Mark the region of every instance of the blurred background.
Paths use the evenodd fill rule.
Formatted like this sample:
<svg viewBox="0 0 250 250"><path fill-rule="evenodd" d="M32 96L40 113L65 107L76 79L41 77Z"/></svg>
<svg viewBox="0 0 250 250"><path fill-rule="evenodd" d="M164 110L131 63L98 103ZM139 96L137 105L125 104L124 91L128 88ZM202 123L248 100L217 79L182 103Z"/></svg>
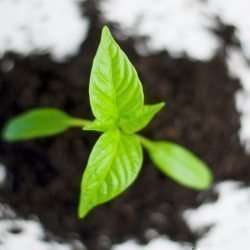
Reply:
<svg viewBox="0 0 250 250"><path fill-rule="evenodd" d="M108 25L117 41L135 66L141 79L148 104L164 101L168 104L142 133L152 138L170 140L187 147L202 158L211 168L214 175L214 185L208 191L198 192L187 189L171 181L154 168L146 155L142 172L135 184L117 199L96 209L84 220L77 220L77 208L81 175L84 170L91 149L98 137L96 133L84 133L80 130L72 129L56 137L9 144L0 139L0 250L83 250L199 250L248 250L250 246L250 167L250 34L249 1L207 0L50 0L0 0L0 130L7 120L19 113L34 107L56 107L64 110L74 116L92 118L89 104L88 89L90 69L100 38L100 33L103 25Z"/></svg>

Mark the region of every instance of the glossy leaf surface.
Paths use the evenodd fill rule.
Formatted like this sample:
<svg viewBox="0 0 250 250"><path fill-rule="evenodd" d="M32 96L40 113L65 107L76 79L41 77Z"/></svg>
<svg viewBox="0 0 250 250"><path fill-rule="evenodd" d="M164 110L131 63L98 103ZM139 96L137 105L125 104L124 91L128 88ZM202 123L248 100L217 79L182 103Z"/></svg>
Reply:
<svg viewBox="0 0 250 250"><path fill-rule="evenodd" d="M92 151L89 158L86 169L83 175L82 181L80 202L79 211L79 216L83 217L94 207L100 204L108 201L114 198L126 189L128 188L138 175L142 164L142 151L140 143L137 137L133 135L125 135L117 130L109 131L105 133L99 138Z"/></svg>
<svg viewBox="0 0 250 250"><path fill-rule="evenodd" d="M62 111L57 109L51 108L38 108L21 114L10 120L6 125L3 131L3 136L5 140L12 141L24 140L34 138L49 136L57 134L62 132L72 126L83 126L84 122L79 119L70 117L69 115Z"/></svg>
<svg viewBox="0 0 250 250"><path fill-rule="evenodd" d="M121 119L120 126L124 132L125 131L127 133L134 133L144 128L160 110L164 107L165 103L158 103L160 104L150 105L144 105L141 111L137 116L132 119L126 120L128 119Z"/></svg>
<svg viewBox="0 0 250 250"><path fill-rule="evenodd" d="M183 147L171 142L162 141L156 142L150 141L146 139L142 139L142 143L148 151L150 157L153 162L162 172L170 177L180 184L198 190L202 190L207 188L211 185L212 179L212 175L207 165L195 155L191 152Z"/></svg>
<svg viewBox="0 0 250 250"><path fill-rule="evenodd" d="M102 32L101 41L96 54L91 71L89 92L92 111L95 117L99 120L115 120L116 123L121 118L131 119L131 118L136 116L138 111L140 111L143 105L143 93L141 83L133 66L127 57L112 37L107 27L104 27Z"/></svg>

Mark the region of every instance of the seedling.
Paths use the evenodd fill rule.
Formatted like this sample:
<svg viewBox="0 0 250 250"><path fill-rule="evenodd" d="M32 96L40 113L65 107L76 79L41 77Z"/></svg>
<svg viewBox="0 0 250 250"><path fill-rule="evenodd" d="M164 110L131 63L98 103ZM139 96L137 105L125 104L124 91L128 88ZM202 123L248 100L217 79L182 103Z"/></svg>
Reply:
<svg viewBox="0 0 250 250"><path fill-rule="evenodd" d="M149 105L144 104L144 96L142 86L136 71L127 57L114 40L107 27L103 27L101 39L91 70L89 92L91 108L95 118L93 121L71 117L63 111L53 108L39 108L24 113L10 120L5 126L3 135L6 141L16 141L54 135L62 132L71 127L82 127L84 131L90 130L102 133L95 145L89 157L85 171L82 178L79 208L79 217L84 218L91 209L116 197L131 185L137 177L142 166L143 157L142 146L145 148L156 167L178 183L190 188L201 190L208 188L212 180L212 175L206 164L188 150L174 143L167 141L153 141L135 133L145 127L151 120L163 107L164 103Z"/></svg>

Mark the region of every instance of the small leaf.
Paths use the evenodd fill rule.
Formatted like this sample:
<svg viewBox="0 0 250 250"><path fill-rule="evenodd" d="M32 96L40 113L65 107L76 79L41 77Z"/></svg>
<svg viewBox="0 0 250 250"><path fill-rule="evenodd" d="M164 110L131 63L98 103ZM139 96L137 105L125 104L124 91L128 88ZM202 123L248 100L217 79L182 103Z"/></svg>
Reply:
<svg viewBox="0 0 250 250"><path fill-rule="evenodd" d="M93 114L99 120L116 120L123 117L131 118L137 115L137 112L141 110L143 105L143 92L141 84L136 71L125 54L120 48L111 35L108 28L104 27L102 32L101 41L96 54L91 71L89 92L90 96L90 102Z"/></svg>
<svg viewBox="0 0 250 250"><path fill-rule="evenodd" d="M82 179L80 203L79 208L79 217L84 217L93 207L106 202L114 198L130 186L138 175L142 164L142 151L140 143L137 137L133 135L123 135L118 129L114 131L109 131L105 133L99 138L90 155L87 166Z"/></svg>
<svg viewBox="0 0 250 250"><path fill-rule="evenodd" d="M212 175L207 165L201 160L191 152L177 144L169 142L164 141L154 142L148 140L140 137L142 143L148 151L151 159L154 163L162 172L170 177L180 184L194 189L201 190L208 188L211 184L212 180Z"/></svg>
<svg viewBox="0 0 250 250"><path fill-rule="evenodd" d="M21 114L10 120L6 125L3 131L3 138L8 141L15 141L54 135L62 132L72 126L83 126L85 123L85 121L80 119L71 117L62 111L57 109L51 108L38 108Z"/></svg>
<svg viewBox="0 0 250 250"><path fill-rule="evenodd" d="M144 105L142 110L141 111L135 118L127 120L128 119L122 119L120 123L120 126L124 132L129 133L134 133L144 128L152 119L160 110L164 107L165 103L158 103L160 104L150 105Z"/></svg>
<svg viewBox="0 0 250 250"><path fill-rule="evenodd" d="M115 120L108 120L102 121L95 119L95 120L89 123L85 126L84 125L83 130L88 131L95 131L104 132L110 130L114 130L117 126L117 124L113 121Z"/></svg>

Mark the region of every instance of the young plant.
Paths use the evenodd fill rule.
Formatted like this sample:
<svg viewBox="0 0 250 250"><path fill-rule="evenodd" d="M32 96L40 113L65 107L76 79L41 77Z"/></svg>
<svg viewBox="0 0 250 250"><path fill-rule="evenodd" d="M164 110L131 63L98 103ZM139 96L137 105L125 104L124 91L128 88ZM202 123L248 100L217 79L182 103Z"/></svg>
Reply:
<svg viewBox="0 0 250 250"><path fill-rule="evenodd" d="M188 150L174 143L167 141L153 141L135 133L145 127L150 121L163 107L164 103L149 105L144 104L144 97L141 83L135 69L125 54L120 48L111 35L108 28L104 27L102 32L101 39L93 64L91 72L89 92L91 108L96 120L91 121L72 117L60 110L52 108L33 109L14 118L6 124L3 135L6 141L16 141L54 135L62 132L71 127L82 127L85 131L89 130L102 132L91 153L82 180L79 207L79 217L84 218L91 209L116 197L131 185L139 174L142 165L143 157L142 146L147 150L152 161L160 171L184 186L198 190L203 190L210 186L212 179L212 175L206 164Z"/></svg>

